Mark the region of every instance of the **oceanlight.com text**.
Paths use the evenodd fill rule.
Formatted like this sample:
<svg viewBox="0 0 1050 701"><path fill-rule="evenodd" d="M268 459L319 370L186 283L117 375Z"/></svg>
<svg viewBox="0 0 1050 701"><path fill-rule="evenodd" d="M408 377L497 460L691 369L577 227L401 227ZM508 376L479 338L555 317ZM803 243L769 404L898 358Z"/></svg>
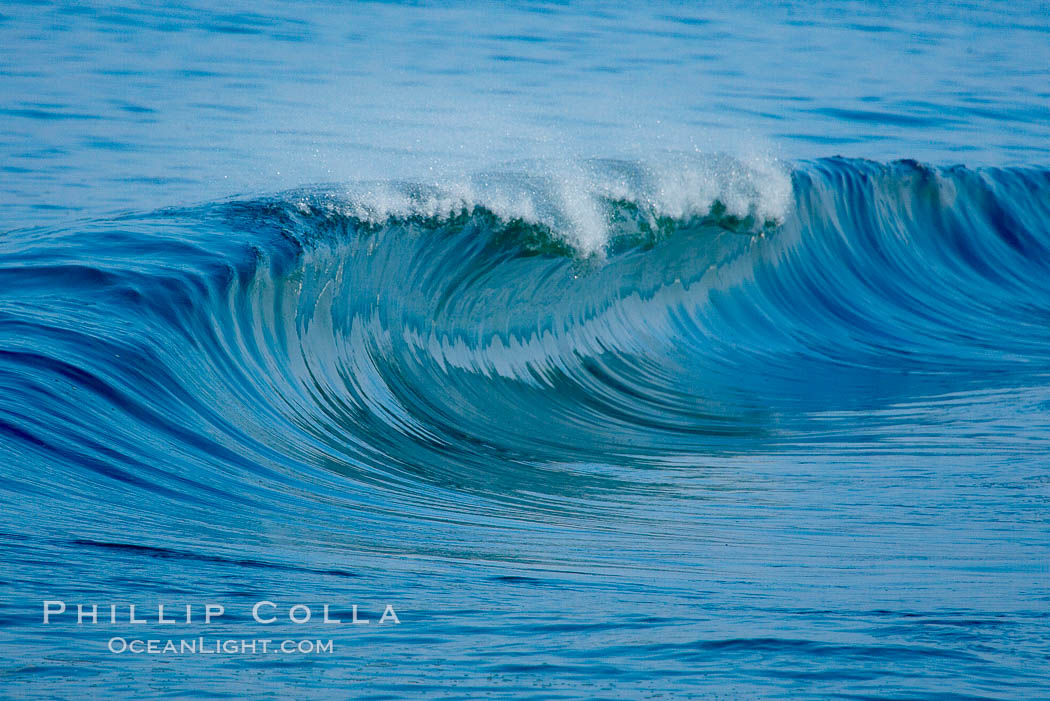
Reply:
<svg viewBox="0 0 1050 701"><path fill-rule="evenodd" d="M333 640L216 639L203 638L163 639L128 639L121 637L115 637L108 640L107 649L114 654L151 655L190 655L207 654L230 655L261 654L332 654L334 650Z"/></svg>

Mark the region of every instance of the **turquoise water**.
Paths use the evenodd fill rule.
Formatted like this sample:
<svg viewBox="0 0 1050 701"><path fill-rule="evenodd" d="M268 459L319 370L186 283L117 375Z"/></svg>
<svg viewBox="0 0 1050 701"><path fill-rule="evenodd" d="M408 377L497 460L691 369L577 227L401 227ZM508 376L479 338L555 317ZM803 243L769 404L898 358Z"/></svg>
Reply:
<svg viewBox="0 0 1050 701"><path fill-rule="evenodd" d="M7 4L0 12L0 670L0 696L18 698L1042 698L1050 696L1050 420L1050 15L1045 5L718 4L702 8L671 4L628 10L596 5L443 6L283 4L164 6ZM318 651L204 651L218 640L330 643ZM201 641L192 653L163 651L165 641ZM76 605L97 606L97 619L77 621ZM156 655L120 645L157 639Z"/></svg>

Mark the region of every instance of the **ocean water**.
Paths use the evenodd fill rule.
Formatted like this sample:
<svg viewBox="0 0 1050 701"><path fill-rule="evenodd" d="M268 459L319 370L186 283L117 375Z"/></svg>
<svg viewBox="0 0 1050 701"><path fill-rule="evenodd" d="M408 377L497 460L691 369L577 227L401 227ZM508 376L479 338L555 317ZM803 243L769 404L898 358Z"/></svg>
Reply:
<svg viewBox="0 0 1050 701"><path fill-rule="evenodd" d="M5 3L0 12L0 690L2 698L778 698L1009 699L1050 697L1050 10L1046 3L665 3L623 8L600 4L232 3L211 4Z"/></svg>

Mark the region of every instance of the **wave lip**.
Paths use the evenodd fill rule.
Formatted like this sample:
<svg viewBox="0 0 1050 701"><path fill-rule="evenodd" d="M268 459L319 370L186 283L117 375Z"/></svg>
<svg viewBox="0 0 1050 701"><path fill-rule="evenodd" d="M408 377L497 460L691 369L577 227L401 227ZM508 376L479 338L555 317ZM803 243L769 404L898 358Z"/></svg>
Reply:
<svg viewBox="0 0 1050 701"><path fill-rule="evenodd" d="M352 185L337 194L330 191L322 202L308 194L298 201L304 215L317 208L379 227L392 219L422 218L439 222L482 208L504 221L542 227L583 255L601 254L618 231L617 223L627 217L656 230L661 221L676 221L709 215L714 210L732 217L769 222L782 222L790 206L791 181L787 168L775 159L757 156L746 160L730 157L677 154L649 163L605 159L601 160L522 163L435 185L384 182Z"/></svg>

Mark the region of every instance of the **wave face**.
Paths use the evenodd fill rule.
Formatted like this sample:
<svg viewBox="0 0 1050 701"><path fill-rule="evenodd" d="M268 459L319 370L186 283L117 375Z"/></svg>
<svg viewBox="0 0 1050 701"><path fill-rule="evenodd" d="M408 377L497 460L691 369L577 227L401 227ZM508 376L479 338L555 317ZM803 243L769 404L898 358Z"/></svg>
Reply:
<svg viewBox="0 0 1050 701"><path fill-rule="evenodd" d="M348 576L359 595L386 592L412 614L396 635L339 638L349 656L373 645L393 659L387 692L437 654L436 679L453 680L473 663L474 645L516 655L486 660L491 693L513 694L546 680L557 687L639 673L630 689L683 693L690 669L737 670L722 682L746 695L762 674L755 660L774 658L786 672L776 683L789 695L819 657L830 690L934 694L948 677L968 694L1008 678L1020 694L1047 688L1035 675L1048 592L1029 577L1033 553L1044 552L1050 356L1050 171L1034 168L970 169L835 159L796 164L681 158L659 164L595 160L563 166L524 164L437 186L391 182L325 187L8 233L0 239L0 426L6 539L33 543L32 558L11 547L11 580L24 595L41 551L69 567L49 588L74 600L93 588L148 600L183 592L279 589L285 596L346 596ZM106 652L73 629L87 684L108 672ZM577 618L570 632L552 633L552 600ZM38 622L34 598L8 620L28 631ZM206 676L217 662L193 659L179 672ZM1016 514L1001 530L974 530L1006 510ZM246 663L212 691L256 672ZM437 653L411 641L425 626ZM924 585L937 577L952 581L951 593ZM329 690L358 688L342 677L327 681ZM606 611L611 590L628 610Z"/></svg>

